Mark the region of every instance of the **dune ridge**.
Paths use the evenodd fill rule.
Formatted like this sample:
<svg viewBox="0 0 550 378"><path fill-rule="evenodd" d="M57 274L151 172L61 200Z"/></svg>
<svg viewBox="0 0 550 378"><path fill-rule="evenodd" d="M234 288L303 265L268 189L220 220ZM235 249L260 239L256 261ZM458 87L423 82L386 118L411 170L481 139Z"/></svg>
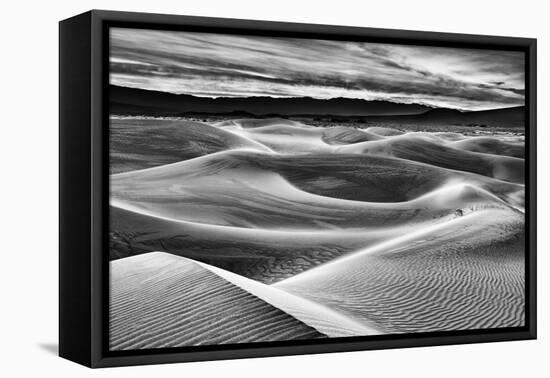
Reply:
<svg viewBox="0 0 550 378"><path fill-rule="evenodd" d="M111 187L114 193L113 198L121 202L132 204L134 208L152 212L172 219L231 226L282 229L282 224L291 229L366 227L382 223L386 226L415 219L432 219L455 211L461 202L448 197L449 205L444 205L447 194L442 194L439 189L454 182L465 187L457 177L440 180L439 186L430 196L429 192L419 194L429 198L423 202L414 200L392 203L360 201L323 196L305 191L294 185L278 173L248 158L255 156L257 160L269 161L272 157L243 150L224 152L160 167L116 175L111 178ZM461 196L465 208L484 202L507 205L503 198L491 194L480 185L473 183L467 187L479 186L476 200L473 189L469 196ZM433 198L437 194L445 198Z"/></svg>
<svg viewBox="0 0 550 378"><path fill-rule="evenodd" d="M314 125L283 118L207 120L170 119L122 119L115 121L110 184L111 346L113 350L403 333L520 326L524 324L524 206L524 136L517 132L483 130L481 134L458 128L432 132L410 130L405 123L394 129L381 124L364 128L323 121ZM154 143L147 139L154 133Z"/></svg>
<svg viewBox="0 0 550 378"><path fill-rule="evenodd" d="M394 333L522 326L524 322L524 309L523 218L521 214L512 215L506 210L485 210L391 240L334 260L274 284L278 288L329 306L356 319L367 319L388 333Z"/></svg>
<svg viewBox="0 0 550 378"><path fill-rule="evenodd" d="M453 147L473 152L486 153L496 155L501 155L519 158L523 159L525 154L523 141L518 142L509 140L503 140L492 137L475 137L454 141L452 144Z"/></svg>
<svg viewBox="0 0 550 378"><path fill-rule="evenodd" d="M346 153L375 154L373 155L391 156L416 161L447 168L475 173L494 178L517 183L523 183L524 177L524 163L523 159L508 156L492 155L486 152L481 153L453 147L438 143L423 136L407 134L380 141L371 141L340 147L340 151Z"/></svg>
<svg viewBox="0 0 550 378"><path fill-rule="evenodd" d="M330 337L338 337L379 334L380 332L366 321L360 322L345 316L327 307L303 298L283 291L274 286L266 285L250 279L216 267L199 262L195 262L237 286L285 312L309 326Z"/></svg>
<svg viewBox="0 0 550 378"><path fill-rule="evenodd" d="M224 279L203 266L186 259L163 253L150 253L111 262L110 267L111 282L109 340L111 350L122 350L175 347L193 345L203 345L318 338L326 336L293 317Z"/></svg>
<svg viewBox="0 0 550 378"><path fill-rule="evenodd" d="M110 118L110 157L111 173L119 173L168 164L229 149L242 148L254 149L259 151L272 152L268 147L251 139L205 123L186 120L164 119L115 118Z"/></svg>
<svg viewBox="0 0 550 378"><path fill-rule="evenodd" d="M139 254L160 250L204 262L264 283L272 283L296 274L341 255L390 238L409 230L410 226L402 226L371 229L322 230L284 231L222 226L196 223L163 218L150 213L135 211L130 207L114 203L111 209L111 228L118 231L111 237L111 259L117 259Z"/></svg>

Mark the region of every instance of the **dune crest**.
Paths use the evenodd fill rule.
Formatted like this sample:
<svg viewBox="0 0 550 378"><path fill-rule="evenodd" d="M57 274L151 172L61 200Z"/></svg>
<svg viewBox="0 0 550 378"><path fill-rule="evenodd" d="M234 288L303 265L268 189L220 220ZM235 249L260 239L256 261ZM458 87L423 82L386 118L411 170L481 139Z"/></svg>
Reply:
<svg viewBox="0 0 550 378"><path fill-rule="evenodd" d="M356 319L367 319L387 332L391 333L520 326L524 324L523 239L523 217L518 214L512 216L505 210L488 210L457 218L441 225L408 234L331 261L275 284L278 288L326 305Z"/></svg>
<svg viewBox="0 0 550 378"><path fill-rule="evenodd" d="M302 230L325 228L361 228L379 225L387 226L414 221L424 221L447 215L462 207L467 208L482 202L487 206L506 206L505 202L496 195L492 195L480 185L458 178L441 179L438 187L407 201L392 203L360 201L328 197L305 191L293 185L278 173L263 167L261 163L248 158L256 153L241 150L217 153L209 156L155 168L116 175L111 178L112 197L120 203L127 203L135 209L158 215L165 218L225 226ZM468 196L457 197L454 201L442 194L441 189L454 180L458 186L471 188L478 187L477 191L472 188ZM258 160L269 161L271 156L256 154Z"/></svg>
<svg viewBox="0 0 550 378"><path fill-rule="evenodd" d="M405 124L423 117L402 116L394 128L364 119L351 125L324 117L301 121L280 118L223 120L206 117L197 120L113 118L109 248L111 273L110 344L113 350L270 341L522 326L525 322L524 243L525 204L524 165L524 136L517 132L482 130L479 134L473 126L449 127L409 127ZM425 117L442 117L441 111Z"/></svg>
<svg viewBox="0 0 550 378"><path fill-rule="evenodd" d="M410 133L378 141L371 141L340 147L336 152L345 153L370 154L374 155L389 156L420 162L445 168L461 171L470 172L502 180L523 184L524 178L524 159L507 156L493 155L485 153L474 152L449 146L443 143L439 143L430 137L417 133Z"/></svg>
<svg viewBox="0 0 550 378"><path fill-rule="evenodd" d="M110 155L111 173L125 172L173 163L226 150L244 148L267 152L272 152L269 148L254 140L202 122L173 119L126 118L110 118L110 136L111 150Z"/></svg>
<svg viewBox="0 0 550 378"><path fill-rule="evenodd" d="M302 322L235 285L200 265L189 260L163 253L151 253L110 262L110 279L111 291L110 302L109 342L111 350L120 350L175 347L193 345L206 345L317 338L325 336Z"/></svg>
<svg viewBox="0 0 550 378"><path fill-rule="evenodd" d="M160 217L150 213L137 211L130 206L114 202L111 208L112 229L116 231L111 243L111 259L117 259L139 254L160 250L206 263L264 283L272 283L287 278L345 254L395 237L411 230L411 225L356 229L329 229L286 231L251 228L230 227L181 221ZM413 227L420 230L426 224L418 223Z"/></svg>
<svg viewBox="0 0 550 378"><path fill-rule="evenodd" d="M214 126L221 127L232 126L236 126L240 128L257 128L266 126L270 127L282 125L285 126L310 127L302 123L283 118L245 118L241 119L237 119L227 120L219 122L214 123Z"/></svg>
<svg viewBox="0 0 550 378"><path fill-rule="evenodd" d="M469 151L497 155L501 155L519 158L523 159L525 154L524 141L517 142L512 140L492 137L473 137L465 139L459 140L452 143L453 147Z"/></svg>
<svg viewBox="0 0 550 378"><path fill-rule="evenodd" d="M308 300L285 292L274 286L266 285L228 271L213 266L198 262L195 262L237 286L285 312L322 333L331 337L338 337L379 334L380 332L366 322L358 322L335 311L330 308Z"/></svg>

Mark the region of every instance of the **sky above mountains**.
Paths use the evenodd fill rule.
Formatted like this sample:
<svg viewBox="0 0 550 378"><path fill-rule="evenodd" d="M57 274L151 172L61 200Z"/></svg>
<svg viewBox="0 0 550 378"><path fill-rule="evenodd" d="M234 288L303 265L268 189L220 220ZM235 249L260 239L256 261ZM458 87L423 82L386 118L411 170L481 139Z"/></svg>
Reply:
<svg viewBox="0 0 550 378"><path fill-rule="evenodd" d="M464 110L481 110L524 105L524 56L522 52L464 49L289 38L280 38L118 28L111 28L110 83L115 85L207 97L248 97L252 96L333 98L340 97L390 101L400 103L414 103L436 107L446 107Z"/></svg>

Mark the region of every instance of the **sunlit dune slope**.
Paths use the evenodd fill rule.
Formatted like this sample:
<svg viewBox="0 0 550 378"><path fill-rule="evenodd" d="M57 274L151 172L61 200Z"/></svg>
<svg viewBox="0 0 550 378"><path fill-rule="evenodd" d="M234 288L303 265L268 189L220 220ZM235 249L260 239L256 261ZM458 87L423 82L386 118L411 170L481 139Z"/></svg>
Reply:
<svg viewBox="0 0 550 378"><path fill-rule="evenodd" d="M352 144L362 142L382 139L383 137L374 133L372 133L367 130L363 130L346 127L342 126L334 127L325 128L322 136L322 140L327 143L333 145L339 145Z"/></svg>
<svg viewBox="0 0 550 378"><path fill-rule="evenodd" d="M524 141L507 141L495 138L496 137L473 137L461 140L452 143L453 147L469 151L483 153L508 156L519 158L524 158L525 152Z"/></svg>
<svg viewBox="0 0 550 378"><path fill-rule="evenodd" d="M231 151L155 168L115 175L111 179L112 198L130 205L134 208L172 219L239 227L281 229L312 229L387 226L437 218L455 211L457 207L471 208L479 204L500 204L495 195L488 198L479 191L480 198L466 197L456 200L432 200L421 203L413 200L432 192L438 198L442 196L440 188L466 183L495 193L509 203L507 196L520 190L516 185L503 183L494 180L463 176L418 164L385 159L354 157L350 159L339 159L337 165L331 157L310 155L293 159L248 151ZM369 194L376 199L378 191L399 202L390 203L364 202L318 195L314 187L325 189L361 190L362 199L368 200ZM396 185L401 181L405 181L412 176L412 180L405 185ZM324 176L318 177L319 170L323 171ZM314 181L308 180L309 173Z"/></svg>
<svg viewBox="0 0 550 378"><path fill-rule="evenodd" d="M271 125L249 129L235 129L231 131L245 138L248 138L264 145L270 149L277 152L291 154L331 151L331 147L323 141L324 130L320 128L301 126L277 125Z"/></svg>
<svg viewBox="0 0 550 378"><path fill-rule="evenodd" d="M454 129L428 133L421 125L412 132L376 126L364 129L319 121L311 125L280 118L226 120L214 117L199 122L155 119L113 119L110 188L110 254L112 295L110 344L115 350L378 334L522 326L524 322L524 136L516 132L480 136Z"/></svg>
<svg viewBox="0 0 550 378"><path fill-rule="evenodd" d="M393 227L335 230L279 231L262 229L229 227L173 220L112 205L110 212L111 229L110 242L110 249L111 260L159 250L186 257L212 265L261 282L272 283L294 275L345 254L392 238L411 229L410 225ZM420 228L424 225L419 223L415 228Z"/></svg>
<svg viewBox="0 0 550 378"><path fill-rule="evenodd" d="M523 207L522 202L512 198L519 192L523 192L523 185L493 179L485 176L447 169L423 163L383 156L355 154L340 154L336 157L332 154L314 154L294 156L273 156L263 159L256 158L252 153L246 158L243 153L242 158L247 159L253 164L280 174L293 185L307 192L329 197L370 202L401 202L410 200L434 190L450 182L461 182L470 183L482 187L503 198L508 198L516 206Z"/></svg>
<svg viewBox="0 0 550 378"><path fill-rule="evenodd" d="M286 292L271 285L264 284L216 267L202 263L195 262L237 286L285 312L322 333L331 337L336 337L379 334L380 332L375 328L367 320L358 321L334 311L330 308Z"/></svg>
<svg viewBox="0 0 550 378"><path fill-rule="evenodd" d="M235 120L216 123L214 125L262 144L277 152L286 153L300 153L330 152L334 151L333 145L341 145L381 139L384 137L364 130L342 126L328 127L314 127L299 122L279 119L259 120L244 120Z"/></svg>
<svg viewBox="0 0 550 378"><path fill-rule="evenodd" d="M110 263L109 343L111 350L121 350L174 347L190 345L212 345L237 343L321 338L326 336L278 308L273 306L201 265L186 259L163 253L151 253L116 261Z"/></svg>
<svg viewBox="0 0 550 378"><path fill-rule="evenodd" d="M333 200L339 213L344 220L346 215L352 219L362 214L360 208L364 212L361 225L354 227L329 227L328 220L307 223L304 219L289 210L278 208L275 214L280 218L284 216L287 223L273 227L252 227L252 222L261 223L265 216L270 196L250 192L251 196L264 198L257 205L260 216L244 218L238 223L246 223L246 227L237 227L190 221L182 199L177 199L166 207L159 206L159 202L169 196L160 194L157 201L151 201L145 206L134 201L112 200L111 228L116 234L112 235L111 256L117 258L157 250L165 251L199 260L263 282L276 282L350 252L388 240L407 232L418 230L453 219L457 216L489 208L500 209L512 209L502 199L482 188L458 182L449 184L410 201L399 203L359 203L351 201ZM301 228L290 228L285 224L302 221ZM297 201L293 208L306 211L308 207ZM325 201L320 201L318 207L330 214ZM319 197L300 192L306 199ZM167 216L168 211L178 215L180 219ZM232 217L245 216L239 212L231 212ZM220 218L228 213L216 208L218 212Z"/></svg>
<svg viewBox="0 0 550 378"><path fill-rule="evenodd" d="M465 171L516 183L524 183L524 163L523 159L506 156L484 154L451 147L437 142L434 138L411 134L399 136L377 141L366 142L339 147L338 153L353 153L390 156L426 163L432 165L455 170Z"/></svg>
<svg viewBox="0 0 550 378"><path fill-rule="evenodd" d="M434 132L433 135L447 142L451 142L463 140L469 138L462 134L455 132Z"/></svg>
<svg viewBox="0 0 550 378"><path fill-rule="evenodd" d="M457 206L472 207L478 204L489 204L495 200L492 196L488 198L481 191L475 192L481 196L462 196L457 200L448 199L446 193L443 200L434 198L423 202L413 201L394 203L370 203L319 196L299 190L277 173L262 168L252 162L249 151L238 153L221 153L165 166L116 175L111 178L112 197L121 203L128 203L134 208L172 219L227 226L255 228L288 229L350 228L381 226L431 219L443 216L455 211ZM255 159L270 159L269 155L256 155Z"/></svg>
<svg viewBox="0 0 550 378"><path fill-rule="evenodd" d="M167 164L233 148L249 148L269 152L268 148L254 141L219 128L203 123L186 120L161 119L111 118L110 123L110 153L111 173L117 173Z"/></svg>
<svg viewBox="0 0 550 378"><path fill-rule="evenodd" d="M386 136L390 136L401 135L405 132L396 129L385 127L374 126L366 128L366 131L373 134L385 137Z"/></svg>
<svg viewBox="0 0 550 378"><path fill-rule="evenodd" d="M308 126L300 122L282 118L248 118L243 119L237 119L227 120L219 122L214 123L214 126L221 127L236 126L242 128L256 128L266 126L287 126L308 127Z"/></svg>
<svg viewBox="0 0 550 378"><path fill-rule="evenodd" d="M524 324L524 242L523 215L512 210L494 209L474 213L418 231L412 231L396 238L337 259L275 284L276 287L330 307L357 320L366 319L390 333L451 330L520 326Z"/></svg>

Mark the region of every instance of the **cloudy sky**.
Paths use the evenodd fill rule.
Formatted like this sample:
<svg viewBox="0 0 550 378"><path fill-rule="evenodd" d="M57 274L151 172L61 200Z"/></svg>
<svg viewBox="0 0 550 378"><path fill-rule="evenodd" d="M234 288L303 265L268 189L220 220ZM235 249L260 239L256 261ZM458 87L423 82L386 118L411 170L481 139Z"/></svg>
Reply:
<svg viewBox="0 0 550 378"><path fill-rule="evenodd" d="M413 46L303 39L262 37L118 28L111 29L110 82L115 85L212 97L245 97L250 96L334 98L341 97L423 104L435 107L447 107L465 110L479 110L524 105L524 66L523 53L517 52Z"/></svg>

